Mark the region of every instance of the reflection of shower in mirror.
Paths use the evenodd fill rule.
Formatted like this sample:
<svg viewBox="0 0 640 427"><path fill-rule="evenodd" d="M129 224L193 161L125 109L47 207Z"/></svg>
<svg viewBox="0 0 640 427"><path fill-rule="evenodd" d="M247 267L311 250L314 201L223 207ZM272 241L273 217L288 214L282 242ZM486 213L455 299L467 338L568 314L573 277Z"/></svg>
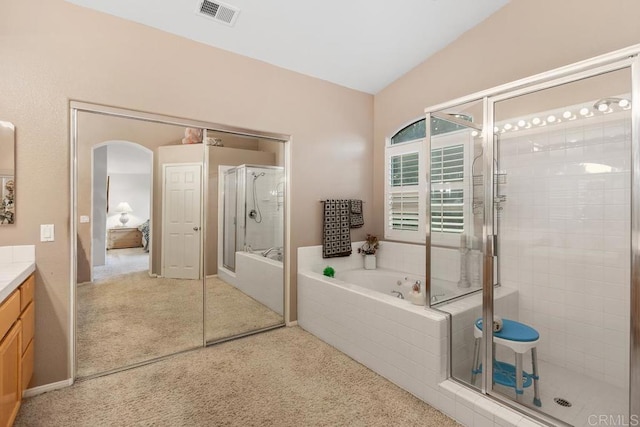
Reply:
<svg viewBox="0 0 640 427"><path fill-rule="evenodd" d="M229 169L225 174L225 183L223 222L224 226L223 237L223 266L231 271L235 270L235 252L245 252L261 253L271 248L279 248L283 247L284 223L284 190L284 171L282 167L267 165L241 165ZM274 259L278 260L277 251L272 251Z"/></svg>
<svg viewBox="0 0 640 427"><path fill-rule="evenodd" d="M253 219L257 223L262 223L262 215L259 204L256 187L257 187L256 183L257 179L265 175L265 172L258 173L258 174L253 171L249 172L253 177L253 191L252 189L253 197L253 209L250 210L248 214L249 218Z"/></svg>

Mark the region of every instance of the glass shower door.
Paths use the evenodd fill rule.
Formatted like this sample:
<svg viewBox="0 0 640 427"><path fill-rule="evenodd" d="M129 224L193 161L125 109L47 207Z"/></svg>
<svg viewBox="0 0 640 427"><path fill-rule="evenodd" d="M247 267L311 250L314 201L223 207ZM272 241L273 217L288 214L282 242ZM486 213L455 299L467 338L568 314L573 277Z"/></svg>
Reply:
<svg viewBox="0 0 640 427"><path fill-rule="evenodd" d="M481 250L484 213L484 170L482 141L483 103L481 99L430 114L431 124L429 137L430 169L430 224L428 244L429 269L427 273L429 280L429 306L451 314L451 376L470 385L475 385L472 381L472 365L474 350L473 320L482 317L482 254Z"/></svg>
<svg viewBox="0 0 640 427"><path fill-rule="evenodd" d="M492 103L495 145L494 187L492 212L497 267L495 274L501 286L493 291L493 383L487 389L552 417L574 425L594 425L593 420L610 419L629 420L629 369L630 303L631 123L630 70L623 69L538 90L502 96Z"/></svg>

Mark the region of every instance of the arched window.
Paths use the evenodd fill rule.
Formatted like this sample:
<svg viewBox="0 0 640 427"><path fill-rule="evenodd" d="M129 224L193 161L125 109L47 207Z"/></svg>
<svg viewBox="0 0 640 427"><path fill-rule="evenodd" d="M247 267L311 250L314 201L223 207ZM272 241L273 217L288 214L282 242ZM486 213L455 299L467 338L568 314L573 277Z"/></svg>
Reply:
<svg viewBox="0 0 640 427"><path fill-rule="evenodd" d="M426 134L426 126L425 128L426 119L420 119L406 126L391 137L391 145L418 139L425 138ZM438 135L455 131L465 129L463 126L433 117L431 120L431 132L432 136ZM459 114L453 114L454 117L472 122L472 117L467 115Z"/></svg>

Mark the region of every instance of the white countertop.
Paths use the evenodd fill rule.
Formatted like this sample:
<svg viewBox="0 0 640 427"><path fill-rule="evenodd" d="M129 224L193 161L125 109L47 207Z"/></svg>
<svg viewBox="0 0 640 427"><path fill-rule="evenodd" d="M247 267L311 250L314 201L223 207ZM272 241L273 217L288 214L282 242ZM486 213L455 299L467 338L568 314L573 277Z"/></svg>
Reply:
<svg viewBox="0 0 640 427"><path fill-rule="evenodd" d="M35 249L33 245L24 245L22 246L10 246L0 247L0 303L4 301L15 289L35 271Z"/></svg>
<svg viewBox="0 0 640 427"><path fill-rule="evenodd" d="M31 273L35 271L35 262L15 262L17 263L5 264L0 264L0 303L4 301L22 282L28 278Z"/></svg>

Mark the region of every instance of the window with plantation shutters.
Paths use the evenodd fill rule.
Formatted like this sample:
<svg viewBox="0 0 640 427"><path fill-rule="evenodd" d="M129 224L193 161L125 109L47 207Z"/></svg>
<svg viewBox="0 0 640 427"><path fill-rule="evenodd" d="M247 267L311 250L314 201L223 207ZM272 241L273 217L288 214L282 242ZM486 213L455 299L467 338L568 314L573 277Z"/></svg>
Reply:
<svg viewBox="0 0 640 427"><path fill-rule="evenodd" d="M385 193L385 238L395 240L421 243L425 241L426 227L431 225L431 235L432 243L450 246L457 245L459 241L459 234L465 232L465 192L465 176L469 177L471 160L466 157L472 155L464 149L472 143L467 130L462 127L442 126L447 122L439 121L432 124L430 164L425 163L427 143L424 138L424 119L404 128L388 140L386 148L385 176L386 180ZM427 171L431 179L431 200L427 201ZM431 218L427 218L427 203L430 203Z"/></svg>
<svg viewBox="0 0 640 427"><path fill-rule="evenodd" d="M424 173L424 166L420 164L423 140L420 140L389 148L387 152L386 173L387 181L386 190L386 237L401 240L419 241L424 238L424 190L425 186Z"/></svg>
<svg viewBox="0 0 640 427"><path fill-rule="evenodd" d="M464 232L464 145L458 144L431 149L431 228L431 232L460 233Z"/></svg>

